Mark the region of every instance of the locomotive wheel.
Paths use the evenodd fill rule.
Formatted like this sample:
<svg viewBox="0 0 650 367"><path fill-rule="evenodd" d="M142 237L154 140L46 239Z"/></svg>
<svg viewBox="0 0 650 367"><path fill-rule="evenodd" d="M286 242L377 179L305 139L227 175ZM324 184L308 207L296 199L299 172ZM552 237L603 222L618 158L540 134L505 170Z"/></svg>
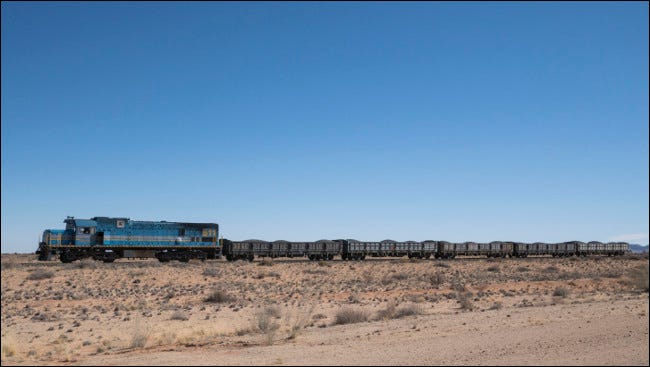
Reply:
<svg viewBox="0 0 650 367"><path fill-rule="evenodd" d="M68 251L66 251L60 254L60 261L63 263L70 263L75 260L71 253Z"/></svg>

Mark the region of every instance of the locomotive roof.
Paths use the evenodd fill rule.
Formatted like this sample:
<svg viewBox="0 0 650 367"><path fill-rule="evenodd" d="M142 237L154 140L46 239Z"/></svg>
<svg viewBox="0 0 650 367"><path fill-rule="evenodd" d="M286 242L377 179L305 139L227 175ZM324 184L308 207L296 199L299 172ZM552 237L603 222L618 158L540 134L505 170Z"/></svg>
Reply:
<svg viewBox="0 0 650 367"><path fill-rule="evenodd" d="M78 219L74 219L75 223L78 221L83 221L94 222L96 226L96 222L112 222L118 220L123 220L131 223L138 224L142 223L143 224L163 223L176 224L182 224L192 226L206 226L219 225L216 223L206 223L184 222L180 222L158 221L142 221L132 220L126 217L93 217L90 221L86 220Z"/></svg>
<svg viewBox="0 0 650 367"><path fill-rule="evenodd" d="M73 221L76 227L93 227L97 226L97 222L95 220L79 219L73 219Z"/></svg>

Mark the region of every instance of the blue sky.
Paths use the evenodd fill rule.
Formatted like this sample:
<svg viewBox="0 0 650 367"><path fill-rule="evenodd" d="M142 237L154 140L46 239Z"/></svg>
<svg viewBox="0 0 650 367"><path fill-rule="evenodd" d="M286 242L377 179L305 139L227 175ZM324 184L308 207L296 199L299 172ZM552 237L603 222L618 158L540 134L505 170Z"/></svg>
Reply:
<svg viewBox="0 0 650 367"><path fill-rule="evenodd" d="M124 216L139 220L219 222L222 235L230 239L309 240L328 238L471 241L512 240L516 241L617 240L648 243L648 88L648 3L423 3L299 3L130 3L2 3L2 77L1 118L2 252L36 251L39 236L45 228L63 228L64 217Z"/></svg>

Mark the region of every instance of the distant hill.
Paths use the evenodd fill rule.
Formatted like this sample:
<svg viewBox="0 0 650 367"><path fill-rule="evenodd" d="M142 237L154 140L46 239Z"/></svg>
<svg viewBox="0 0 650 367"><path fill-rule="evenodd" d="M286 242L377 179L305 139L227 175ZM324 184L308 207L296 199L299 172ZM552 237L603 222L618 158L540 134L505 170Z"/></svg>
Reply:
<svg viewBox="0 0 650 367"><path fill-rule="evenodd" d="M641 253L646 252L646 254L649 250L649 246L647 245L643 246L638 244L630 244L630 250L634 253Z"/></svg>

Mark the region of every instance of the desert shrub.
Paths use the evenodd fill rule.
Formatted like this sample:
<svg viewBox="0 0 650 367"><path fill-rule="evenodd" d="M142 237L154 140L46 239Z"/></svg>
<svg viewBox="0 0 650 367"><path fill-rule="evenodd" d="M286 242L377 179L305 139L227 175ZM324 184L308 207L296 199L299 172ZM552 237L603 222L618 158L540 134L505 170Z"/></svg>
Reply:
<svg viewBox="0 0 650 367"><path fill-rule="evenodd" d="M18 265L15 260L11 259L6 260L4 259L3 258L0 264L2 270L9 270L18 267Z"/></svg>
<svg viewBox="0 0 650 367"><path fill-rule="evenodd" d="M567 288L563 287L558 287L554 290L553 295L554 296L564 298L568 297L569 291Z"/></svg>
<svg viewBox="0 0 650 367"><path fill-rule="evenodd" d="M402 306L400 307L395 311L394 318L400 318L408 316L417 315L423 314L423 310L421 306L416 304L407 304L409 305Z"/></svg>
<svg viewBox="0 0 650 367"><path fill-rule="evenodd" d="M139 283L140 281L140 280L136 278L144 276L148 273L144 270L133 270L128 272L129 278L133 278L135 283ZM137 279L137 282L135 282L136 281Z"/></svg>
<svg viewBox="0 0 650 367"><path fill-rule="evenodd" d="M231 295L224 291L220 289L216 289L211 292L205 300L205 302L214 303L222 303L231 302L235 300L235 298Z"/></svg>
<svg viewBox="0 0 650 367"><path fill-rule="evenodd" d="M369 317L368 312L364 311L366 310L348 308L344 308L339 310L335 315L334 325L339 325L356 323L368 321Z"/></svg>
<svg viewBox="0 0 650 367"><path fill-rule="evenodd" d="M394 317L396 310L396 305L394 301L390 301L385 308L378 311L376 319L379 320L386 320L391 319Z"/></svg>
<svg viewBox="0 0 650 367"><path fill-rule="evenodd" d="M263 313L272 317L276 318L280 318L281 316L282 311L280 307L278 306L268 306L264 308Z"/></svg>
<svg viewBox="0 0 650 367"><path fill-rule="evenodd" d="M325 275L329 273L329 271L324 269L313 269L309 268L302 271L307 274L318 275Z"/></svg>
<svg viewBox="0 0 650 367"><path fill-rule="evenodd" d="M203 270L203 276L207 276L216 277L221 275L221 271L215 268L207 268Z"/></svg>
<svg viewBox="0 0 650 367"><path fill-rule="evenodd" d="M267 345L271 345L273 342L273 338L280 325L274 321L274 317L279 317L280 310L276 307L268 307L264 309L256 312L254 320L255 324L254 326L262 333L265 335L265 341Z"/></svg>
<svg viewBox="0 0 650 367"><path fill-rule="evenodd" d="M572 271L570 272L563 272L559 274L557 278L561 280L580 279L584 277L585 275L577 271Z"/></svg>
<svg viewBox="0 0 650 367"><path fill-rule="evenodd" d="M264 258L258 264L258 266L273 266L274 264L273 260L272 259L268 259Z"/></svg>
<svg viewBox="0 0 650 367"><path fill-rule="evenodd" d="M544 269L543 270L544 273L556 273L560 270L557 267L553 266L549 266Z"/></svg>
<svg viewBox="0 0 650 367"><path fill-rule="evenodd" d="M156 342L159 346L169 345L173 345L176 341L177 339L177 335L175 332L171 331L166 331L159 335Z"/></svg>
<svg viewBox="0 0 650 367"><path fill-rule="evenodd" d="M361 301L361 299L357 293L353 293L348 297L348 301L351 303L360 303Z"/></svg>
<svg viewBox="0 0 650 367"><path fill-rule="evenodd" d="M98 268L98 262L90 258L86 258L84 259L83 259L77 263L75 263L75 266L80 269L94 269Z"/></svg>
<svg viewBox="0 0 650 367"><path fill-rule="evenodd" d="M412 294L405 297L409 301L413 303L421 303L426 301L426 296L418 294Z"/></svg>
<svg viewBox="0 0 650 367"><path fill-rule="evenodd" d="M631 282L632 287L635 289L640 290L645 292L649 292L649 267L648 263L643 265L629 271L629 275Z"/></svg>
<svg viewBox="0 0 650 367"><path fill-rule="evenodd" d="M173 313L170 319L173 320L178 320L185 321L189 319L189 316L185 313L179 310Z"/></svg>
<svg viewBox="0 0 650 367"><path fill-rule="evenodd" d="M269 271L267 272L261 272L253 276L254 279L262 279L266 277L270 277L279 278L282 276L280 274L276 272Z"/></svg>
<svg viewBox="0 0 650 367"><path fill-rule="evenodd" d="M46 270L42 269L38 269L34 271L26 278L29 280L37 280L48 279L54 277L54 273L51 271Z"/></svg>
<svg viewBox="0 0 650 367"><path fill-rule="evenodd" d="M33 316L32 316L31 320L36 321L49 322L53 321L57 321L59 320L59 316L55 314L50 314L43 312L38 312Z"/></svg>
<svg viewBox="0 0 650 367"><path fill-rule="evenodd" d="M291 340L296 339L301 332L306 327L311 324L311 320L314 309L313 305L312 307L304 311L297 311L292 314L288 316L289 330L288 334L287 339Z"/></svg>
<svg viewBox="0 0 650 367"><path fill-rule="evenodd" d="M453 280L451 285L452 289L458 292L464 292L467 290L466 286L459 278Z"/></svg>
<svg viewBox="0 0 650 367"><path fill-rule="evenodd" d="M278 314L277 308L268 307L255 313L255 325L259 331L265 333L271 330L276 330L280 327L274 320Z"/></svg>
<svg viewBox="0 0 650 367"><path fill-rule="evenodd" d="M278 279L282 276L278 273L273 271L270 271L266 273L266 276L271 277Z"/></svg>
<svg viewBox="0 0 650 367"><path fill-rule="evenodd" d="M130 347L134 349L137 348L144 348L149 338L149 333L145 330L142 329L139 323L135 323L137 324L134 326Z"/></svg>
<svg viewBox="0 0 650 367"><path fill-rule="evenodd" d="M614 270L609 270L611 271L606 271L599 274L601 276L605 278L620 278L623 274L622 272Z"/></svg>
<svg viewBox="0 0 650 367"><path fill-rule="evenodd" d="M409 278L409 274L401 272L399 273L392 273L384 276L381 280L382 285L386 285L405 280Z"/></svg>
<svg viewBox="0 0 650 367"><path fill-rule="evenodd" d="M445 282L445 277L443 273L441 272L437 272L433 274L429 274L428 279L432 286L438 287Z"/></svg>
<svg viewBox="0 0 650 367"><path fill-rule="evenodd" d="M256 331L250 328L238 328L235 332L235 333L237 336L241 336L253 333Z"/></svg>
<svg viewBox="0 0 650 367"><path fill-rule="evenodd" d="M467 310L470 311L474 310L475 306L472 300L472 296L471 292L459 292L457 296L457 299L460 304L461 309Z"/></svg>
<svg viewBox="0 0 650 367"><path fill-rule="evenodd" d="M503 306L501 302L494 302L494 304L488 309L493 310L500 310Z"/></svg>

